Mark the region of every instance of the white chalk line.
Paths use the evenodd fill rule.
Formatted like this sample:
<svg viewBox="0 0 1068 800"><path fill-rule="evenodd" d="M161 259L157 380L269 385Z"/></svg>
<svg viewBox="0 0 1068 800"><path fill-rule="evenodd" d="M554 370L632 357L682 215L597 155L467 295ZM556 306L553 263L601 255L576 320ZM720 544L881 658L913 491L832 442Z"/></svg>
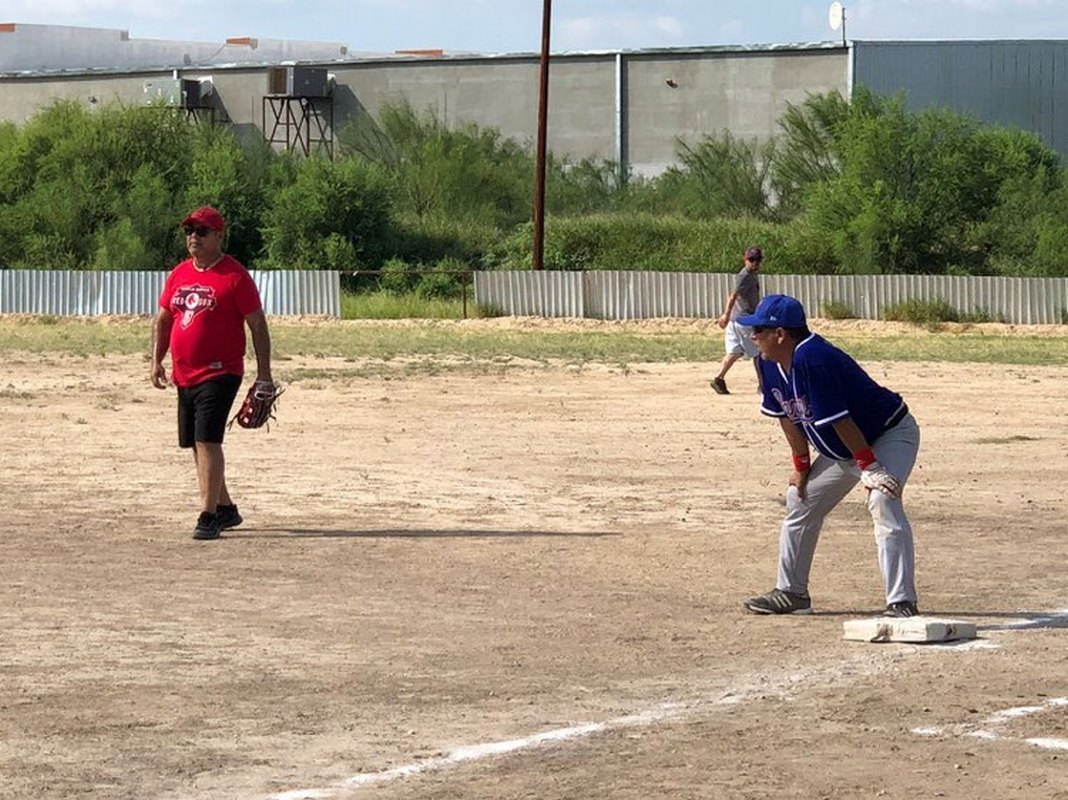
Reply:
<svg viewBox="0 0 1068 800"><path fill-rule="evenodd" d="M397 780L428 772L441 770L453 765L489 757L498 756L546 743L563 741L593 734L605 730L610 723L595 723L549 731L529 737L457 748L445 756L426 760L374 773L357 774L339 783L338 789L363 787ZM292 790L271 796L272 800L311 800L315 798L327 798L333 796L334 791L329 789Z"/></svg>
<svg viewBox="0 0 1068 800"><path fill-rule="evenodd" d="M996 633L1001 631L1043 627L1051 626L1058 627L1068 626L1068 609L1061 609L1056 611L1050 612L1043 616L1022 620L1012 621L994 626L987 626L982 632Z"/></svg>
<svg viewBox="0 0 1068 800"><path fill-rule="evenodd" d="M922 736L942 736L949 735L972 738L989 742L1004 742L1021 741L1031 745L1049 749L1068 750L1068 739L1053 737L1032 737L1024 738L1007 735L996 729L1003 727L1010 721L1036 715L1056 708L1068 706L1068 697L1048 698L1042 705L1029 705L1004 709L994 712L975 725L964 723L942 727L936 726L921 727L912 729L912 733Z"/></svg>
<svg viewBox="0 0 1068 800"><path fill-rule="evenodd" d="M1031 705L1008 708L993 713L977 724L962 723L941 727L920 727L912 729L913 734L924 736L939 736L950 735L975 739L988 742L1008 742L1019 741L1047 749L1068 749L1068 739L1053 737L1032 737L1024 738L1009 736L996 729L1002 727L1010 721L1030 716L1068 705L1068 698L1056 697L1048 699L1040 705ZM1045 627L1063 627L1068 621L1068 609L1061 609L1042 616L1024 620L1013 621L988 628L985 632L1000 633Z"/></svg>
<svg viewBox="0 0 1068 800"><path fill-rule="evenodd" d="M391 782L446 769L465 763L504 755L545 745L561 743L615 730L675 721L711 708L741 704L773 696L788 696L791 688L801 682L808 686L829 684L834 671L834 680L875 674L891 665L891 659L876 660L868 653L865 657L839 662L836 669L824 666L776 678L771 676L755 676L753 685L723 692L714 697L698 698L688 703L675 702L662 704L644 712L626 715L598 723L589 723L546 731L522 738L457 747L443 756L429 758L376 772L359 773L327 787L290 790L268 795L266 800L328 800L345 791ZM1065 622L1068 617L1068 608L1038 618L1012 622L998 627L1002 630L1018 630ZM973 643L920 646L925 650L938 649L952 651L997 647L976 639ZM1024 741L1038 746L1068 750L1068 740L1049 738L1032 738ZM957 734L993 740L1006 738L994 732L983 730L961 730ZM945 735L947 728L915 728L912 733L929 736ZM1051 706L1068 704L1068 698L1056 698L1039 707L1027 707L1032 714ZM998 713L1023 712L1015 708Z"/></svg>
<svg viewBox="0 0 1068 800"><path fill-rule="evenodd" d="M769 675L751 676L748 684L720 691L713 695L700 696L686 702L675 701L658 705L645 711L621 716L598 723L591 723L550 730L527 737L456 748L443 756L426 759L377 772L357 774L336 783L331 787L299 789L269 795L265 800L326 800L346 791L393 781L442 770L464 763L618 730L676 722L686 717L713 709L739 705L760 700L789 697L793 688L801 684L808 688L839 683L850 678L873 675L892 666L896 659L890 650L880 652L868 650L854 658L827 665L814 666L804 671L775 676Z"/></svg>

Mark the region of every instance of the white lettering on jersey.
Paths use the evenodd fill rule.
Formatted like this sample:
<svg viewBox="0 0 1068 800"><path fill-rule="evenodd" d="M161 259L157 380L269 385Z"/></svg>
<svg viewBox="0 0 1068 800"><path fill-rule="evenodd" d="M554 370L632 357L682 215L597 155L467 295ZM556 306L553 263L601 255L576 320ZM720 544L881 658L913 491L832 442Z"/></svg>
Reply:
<svg viewBox="0 0 1068 800"><path fill-rule="evenodd" d="M217 302L215 292L212 287L197 284L190 286L181 286L176 289L171 302L171 307L181 312L181 324L183 328L188 328L199 313L214 308Z"/></svg>

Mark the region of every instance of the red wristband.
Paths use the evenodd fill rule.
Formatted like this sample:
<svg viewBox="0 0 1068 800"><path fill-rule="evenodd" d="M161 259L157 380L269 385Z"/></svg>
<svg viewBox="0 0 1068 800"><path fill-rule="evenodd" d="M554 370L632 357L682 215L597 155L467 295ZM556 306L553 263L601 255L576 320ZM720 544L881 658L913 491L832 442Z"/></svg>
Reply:
<svg viewBox="0 0 1068 800"><path fill-rule="evenodd" d="M877 461L877 459L872 449L869 447L855 453L854 457L857 464L862 470L866 469L873 463Z"/></svg>
<svg viewBox="0 0 1068 800"><path fill-rule="evenodd" d="M796 471L801 472L808 472L811 468L811 460L809 455L801 455L793 454L792 457L793 465Z"/></svg>

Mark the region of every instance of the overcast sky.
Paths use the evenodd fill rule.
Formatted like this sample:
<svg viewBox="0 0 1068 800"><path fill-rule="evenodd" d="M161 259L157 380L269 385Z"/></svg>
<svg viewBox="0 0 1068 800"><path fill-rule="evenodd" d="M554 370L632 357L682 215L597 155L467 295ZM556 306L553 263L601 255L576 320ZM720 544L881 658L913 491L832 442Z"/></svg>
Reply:
<svg viewBox="0 0 1068 800"><path fill-rule="evenodd" d="M28 23L123 29L132 37L214 42L237 36L343 43L353 51L391 52L400 49L425 48L486 52L532 52L540 49L543 0L240 0L0 0L0 23ZM552 47L553 51L833 41L842 38L828 24L829 1L790 0L552 0ZM849 39L1068 39L1068 2L1064 0L856 0L846 5L846 33Z"/></svg>

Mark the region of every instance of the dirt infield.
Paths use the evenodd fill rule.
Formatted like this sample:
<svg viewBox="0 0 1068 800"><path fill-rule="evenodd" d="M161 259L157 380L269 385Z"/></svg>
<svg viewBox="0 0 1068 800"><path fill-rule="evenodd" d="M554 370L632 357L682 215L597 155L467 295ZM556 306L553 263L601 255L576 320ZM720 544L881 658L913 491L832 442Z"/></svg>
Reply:
<svg viewBox="0 0 1068 800"><path fill-rule="evenodd" d="M1068 798L1068 522L1068 417L1061 408L1068 368L885 363L868 365L876 377L905 395L924 432L919 465L906 495L917 540L920 603L925 612L977 622L981 639L962 647L879 645L842 641L842 622L881 610L880 578L860 489L830 518L815 562L811 618L767 619L744 614L740 598L772 587L787 460L777 424L759 416L749 368L735 367L730 397L711 393L708 364L656 364L634 368L526 366L353 377L340 359L296 359L279 364L277 374L316 374L290 384L271 431L232 431L227 446L229 482L247 522L215 543L190 540L196 513L192 459L174 446L173 396L150 388L142 357L5 357L0 382L4 534L0 539L0 798L285 798L620 798Z"/></svg>

